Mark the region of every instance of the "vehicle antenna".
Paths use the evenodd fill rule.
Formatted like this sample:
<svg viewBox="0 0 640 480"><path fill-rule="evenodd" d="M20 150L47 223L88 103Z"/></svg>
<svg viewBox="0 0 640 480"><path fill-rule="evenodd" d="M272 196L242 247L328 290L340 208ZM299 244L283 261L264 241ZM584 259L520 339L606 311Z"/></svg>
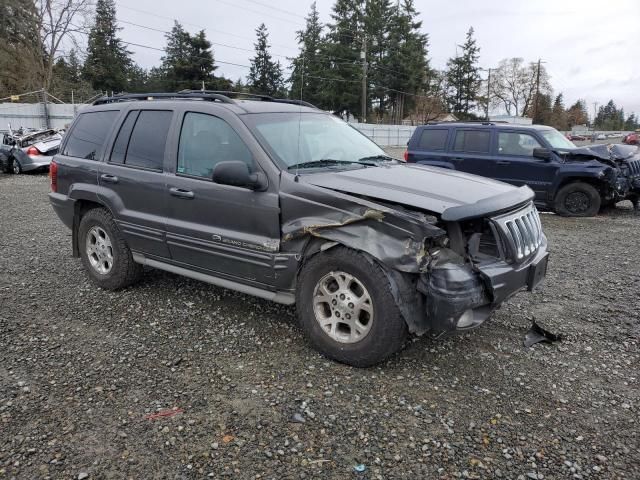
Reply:
<svg viewBox="0 0 640 480"><path fill-rule="evenodd" d="M299 108L298 136L298 139L296 165L295 181L297 182L299 178L298 175L298 164L302 161L300 160L301 146L301 130L302 108L302 103L300 103ZM300 101L303 102L304 75L305 67L305 51L303 48L302 53L302 69L301 74L300 97Z"/></svg>

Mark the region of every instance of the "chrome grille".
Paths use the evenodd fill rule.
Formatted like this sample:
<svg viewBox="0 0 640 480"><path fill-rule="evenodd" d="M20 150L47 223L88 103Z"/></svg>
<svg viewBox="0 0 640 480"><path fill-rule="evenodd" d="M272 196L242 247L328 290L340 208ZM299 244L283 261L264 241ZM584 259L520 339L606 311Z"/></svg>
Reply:
<svg viewBox="0 0 640 480"><path fill-rule="evenodd" d="M640 160L631 160L633 161L628 161L627 163L631 176L636 176L640 175Z"/></svg>
<svg viewBox="0 0 640 480"><path fill-rule="evenodd" d="M505 249L504 256L508 259L520 262L532 255L537 251L543 240L542 228L538 212L533 204L529 204L525 208L496 217L492 217L492 221L496 227Z"/></svg>

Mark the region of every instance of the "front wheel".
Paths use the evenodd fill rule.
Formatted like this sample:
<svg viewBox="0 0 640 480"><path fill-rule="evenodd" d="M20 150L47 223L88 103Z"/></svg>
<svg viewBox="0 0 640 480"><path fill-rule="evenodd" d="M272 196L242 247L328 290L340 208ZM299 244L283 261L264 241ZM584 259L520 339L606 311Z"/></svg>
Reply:
<svg viewBox="0 0 640 480"><path fill-rule="evenodd" d="M342 247L335 247L327 251L314 256L305 263L299 275L296 299L299 321L302 329L311 344L321 353L334 360L357 367L367 367L383 361L402 347L407 335L407 326L393 298L388 279L380 266L362 253Z"/></svg>
<svg viewBox="0 0 640 480"><path fill-rule="evenodd" d="M600 209L601 203L601 199L600 194L596 188L588 183L580 182L574 182L564 186L558 191L555 201L555 212L562 216L573 217L586 217L595 216Z"/></svg>
<svg viewBox="0 0 640 480"><path fill-rule="evenodd" d="M78 235L81 259L92 281L101 288L112 290L123 288L136 282L142 274L142 267L134 261L130 250L119 230L112 216L105 209L97 208L88 211L82 218L78 228Z"/></svg>

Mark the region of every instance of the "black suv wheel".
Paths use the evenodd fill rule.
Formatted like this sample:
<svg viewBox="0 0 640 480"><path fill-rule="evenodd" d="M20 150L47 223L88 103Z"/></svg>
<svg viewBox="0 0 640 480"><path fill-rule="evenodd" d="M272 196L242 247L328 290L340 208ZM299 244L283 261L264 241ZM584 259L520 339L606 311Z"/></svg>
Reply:
<svg viewBox="0 0 640 480"><path fill-rule="evenodd" d="M315 255L304 265L299 276L296 300L300 325L305 334L314 347L329 358L357 367L367 367L382 361L400 349L407 335L406 324L392 296L388 280L381 267L361 253L342 247L335 247L325 252Z"/></svg>
<svg viewBox="0 0 640 480"><path fill-rule="evenodd" d="M561 188L556 195L555 204L555 210L559 215L571 217L586 217L595 216L600 209L601 203L601 198L597 189L591 185L583 182L573 182Z"/></svg>
<svg viewBox="0 0 640 480"><path fill-rule="evenodd" d="M92 281L101 288L112 290L123 288L132 284L140 278L143 268L133 260L131 252L112 217L105 209L97 208L88 211L82 218L79 225L78 235L79 247L82 261Z"/></svg>

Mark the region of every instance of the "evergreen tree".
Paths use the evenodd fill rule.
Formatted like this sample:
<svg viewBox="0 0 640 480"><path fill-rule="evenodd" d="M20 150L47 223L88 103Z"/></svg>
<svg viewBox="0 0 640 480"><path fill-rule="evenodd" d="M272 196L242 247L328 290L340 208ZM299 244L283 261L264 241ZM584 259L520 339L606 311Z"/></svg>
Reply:
<svg viewBox="0 0 640 480"><path fill-rule="evenodd" d="M383 68L386 69L382 86L388 89L388 102L393 108L392 116L395 123L399 123L405 118L405 112L413 110L416 104L417 94L424 95L424 91L428 88L429 79L433 77L433 73L430 68L427 56L428 52L428 36L421 32L422 22L417 19L419 15L415 8L412 0L402 0L393 8L389 24L388 46Z"/></svg>
<svg viewBox="0 0 640 480"><path fill-rule="evenodd" d="M613 100L611 100L605 105L600 107L594 123L596 128L600 130L621 130L624 126L624 114L623 110L619 110Z"/></svg>
<svg viewBox="0 0 640 480"><path fill-rule="evenodd" d="M263 22L256 30L257 36L257 40L255 44L255 55L251 62L250 72L247 79L249 88L252 92L274 96L278 96L283 95L284 85L282 68L279 62L274 62L269 51L268 34L265 24Z"/></svg>
<svg viewBox="0 0 640 480"><path fill-rule="evenodd" d="M94 94L90 84L82 76L83 67L74 49L69 52L68 58L61 57L54 63L52 82L50 86L50 92L56 97L68 103L74 102L79 103L88 98L92 97Z"/></svg>
<svg viewBox="0 0 640 480"><path fill-rule="evenodd" d="M391 6L390 0L368 0L365 5L363 27L367 45L367 53L366 58L368 70L368 112L371 105L379 120L384 118L388 110L389 91L384 87L389 78L391 71L385 67L390 62L389 53L389 39L393 25L397 27L398 23L389 20L399 13L396 8Z"/></svg>
<svg viewBox="0 0 640 480"><path fill-rule="evenodd" d="M567 110L566 112L563 101L563 94L559 93L556 97L553 105L551 117L549 124L550 125L559 130L569 130Z"/></svg>
<svg viewBox="0 0 640 480"><path fill-rule="evenodd" d="M290 79L291 86L290 97L296 99L302 99L319 106L322 104L322 84L321 80L323 67L323 59L320 55L320 51L322 46L322 25L319 18L319 13L314 2L311 7L311 11L306 18L306 24L305 29L296 32L298 43L300 47L300 52L298 56L292 60L292 71Z"/></svg>
<svg viewBox="0 0 640 480"><path fill-rule="evenodd" d="M44 73L42 67L43 49L39 43L38 24L38 17L34 1L14 0L0 0L0 97L31 91L43 87Z"/></svg>
<svg viewBox="0 0 640 480"><path fill-rule="evenodd" d="M478 64L479 54L480 50L473 36L475 30L471 26L466 35L466 42L461 46L462 54L450 59L447 63L448 102L452 111L461 118L469 118L475 108L481 83Z"/></svg>
<svg viewBox="0 0 640 480"><path fill-rule="evenodd" d="M636 130L639 126L638 120L635 114L636 113L631 113L627 118L625 122L623 130L632 131Z"/></svg>
<svg viewBox="0 0 640 480"><path fill-rule="evenodd" d="M331 13L332 22L328 26L328 32L322 45L321 52L326 80L321 83L322 100L321 104L327 109L337 112L348 112L355 115L360 115L361 109L361 94L362 66L360 55L363 46L362 32L364 0L336 0Z"/></svg>
<svg viewBox="0 0 640 480"><path fill-rule="evenodd" d="M127 90L127 73L131 66L130 53L126 49L122 41L117 35L119 29L116 24L116 10L114 0L97 0L95 22L90 31L88 39L87 56L83 70L83 77L90 82L94 90L101 90L119 92Z"/></svg>

